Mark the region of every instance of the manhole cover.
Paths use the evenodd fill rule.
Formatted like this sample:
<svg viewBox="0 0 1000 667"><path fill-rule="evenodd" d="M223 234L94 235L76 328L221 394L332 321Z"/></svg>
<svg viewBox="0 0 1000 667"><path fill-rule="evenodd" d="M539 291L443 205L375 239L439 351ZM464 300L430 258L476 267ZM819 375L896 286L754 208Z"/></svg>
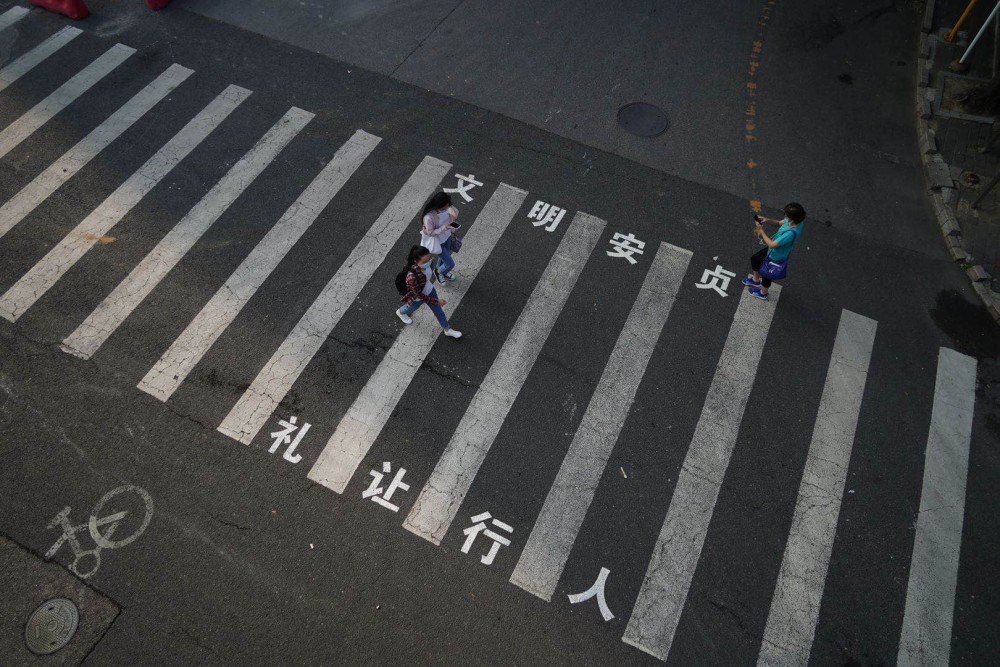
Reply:
<svg viewBox="0 0 1000 667"><path fill-rule="evenodd" d="M618 114L618 122L621 127L632 134L645 137L656 137L663 133L668 127L669 123L666 113L660 108L650 104L639 102L628 104L620 108Z"/></svg>
<svg viewBox="0 0 1000 667"><path fill-rule="evenodd" d="M64 647L71 639L77 630L79 618L78 610L72 601L64 598L55 598L44 603L33 612L26 625L25 632L25 641L28 648L34 653L40 655L50 654Z"/></svg>

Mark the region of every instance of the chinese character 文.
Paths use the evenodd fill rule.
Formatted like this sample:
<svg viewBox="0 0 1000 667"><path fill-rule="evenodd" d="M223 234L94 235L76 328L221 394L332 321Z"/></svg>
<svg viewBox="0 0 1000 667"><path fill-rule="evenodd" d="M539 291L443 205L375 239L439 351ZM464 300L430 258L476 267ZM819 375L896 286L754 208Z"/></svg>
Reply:
<svg viewBox="0 0 1000 667"><path fill-rule="evenodd" d="M466 202L470 202L474 199L466 193L474 187L483 185L483 183L475 180L474 173L467 176L456 174L458 182L455 188L443 188L444 192L453 194L458 193Z"/></svg>
<svg viewBox="0 0 1000 667"><path fill-rule="evenodd" d="M587 590L581 593L567 595L571 604L575 604L597 597L599 609L602 616L606 622L612 620L614 616L607 604L605 594L605 587L608 576L611 572L606 568L602 567L598 577L592 586Z"/></svg>
<svg viewBox="0 0 1000 667"><path fill-rule="evenodd" d="M406 468L400 468L386 489L381 486L384 476L391 473L391 462L383 462L382 472L372 469L369 474L374 478L368 488L362 494L362 498L368 498L394 512L398 512L400 507L389 502L394 492L398 489L408 491L411 487L401 481L406 472Z"/></svg>
<svg viewBox="0 0 1000 667"><path fill-rule="evenodd" d="M699 283L696 283L696 287L700 289L713 289L723 297L728 297L727 291L731 277L735 277L735 273L725 270L721 265L717 265L714 271L707 269L704 272Z"/></svg>
<svg viewBox="0 0 1000 667"><path fill-rule="evenodd" d="M533 206L529 213L528 217L532 219L532 224L537 227L544 225L546 231L550 232L554 231L566 213L566 210L539 200Z"/></svg>
<svg viewBox="0 0 1000 667"><path fill-rule="evenodd" d="M475 539L481 533L494 541L487 554L481 557L481 563L485 565L491 565L501 546L509 546L511 542L507 538L488 528L486 522L492 518L492 525L509 534L513 533L513 527L496 519L488 512L484 512L471 518L474 524L462 532L467 536L461 550L462 552L468 554Z"/></svg>
<svg viewBox="0 0 1000 667"><path fill-rule="evenodd" d="M312 424L308 423L303 424L300 428L297 424L297 417L293 416L286 420L279 420L279 426L283 427L283 430L270 433L270 437L275 439L268 452L274 454L278 448L283 445L289 445L283 454L283 458L292 463L297 463L301 460L302 456L294 453L294 451L310 428ZM295 430L298 430L293 442L291 435Z"/></svg>
<svg viewBox="0 0 1000 667"><path fill-rule="evenodd" d="M643 254L643 249L646 243L639 240L632 234L627 234L615 233L609 244L615 246L615 249L606 252L609 257L624 258L631 264L635 265L638 261L633 258L633 254Z"/></svg>

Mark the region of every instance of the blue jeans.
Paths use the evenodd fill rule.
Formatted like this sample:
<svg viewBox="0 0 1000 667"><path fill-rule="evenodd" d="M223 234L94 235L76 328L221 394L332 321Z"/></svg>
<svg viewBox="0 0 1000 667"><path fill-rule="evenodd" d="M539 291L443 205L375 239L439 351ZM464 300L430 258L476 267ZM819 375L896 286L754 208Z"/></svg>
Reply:
<svg viewBox="0 0 1000 667"><path fill-rule="evenodd" d="M452 257L452 235L447 240L441 244L441 252L438 261L437 267L439 275L446 275L450 273L455 266L455 262Z"/></svg>
<svg viewBox="0 0 1000 667"><path fill-rule="evenodd" d="M440 305L433 304L427 304L436 317L440 325L444 329L449 329L449 323L446 315ZM425 301L419 300L412 303L401 307L400 312L408 316L412 315ZM438 298L436 291L432 289L429 297L436 299Z"/></svg>

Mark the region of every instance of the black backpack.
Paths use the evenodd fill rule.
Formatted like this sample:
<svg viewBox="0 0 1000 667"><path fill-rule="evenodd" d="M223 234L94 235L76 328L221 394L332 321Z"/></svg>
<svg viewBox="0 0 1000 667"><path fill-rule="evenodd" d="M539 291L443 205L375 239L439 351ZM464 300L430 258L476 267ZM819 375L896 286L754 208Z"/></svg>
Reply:
<svg viewBox="0 0 1000 667"><path fill-rule="evenodd" d="M411 272L415 273L411 267L407 267L398 273L395 279L395 285L398 292L401 296L406 296L408 289L406 282L407 274Z"/></svg>

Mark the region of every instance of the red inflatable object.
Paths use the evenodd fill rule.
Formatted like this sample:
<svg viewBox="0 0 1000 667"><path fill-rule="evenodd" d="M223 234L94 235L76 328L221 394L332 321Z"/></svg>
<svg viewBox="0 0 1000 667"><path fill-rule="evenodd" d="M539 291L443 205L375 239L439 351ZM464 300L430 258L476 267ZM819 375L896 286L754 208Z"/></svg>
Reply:
<svg viewBox="0 0 1000 667"><path fill-rule="evenodd" d="M31 4L47 10L62 14L76 20L85 18L89 15L89 11L83 0L30 0Z"/></svg>
<svg viewBox="0 0 1000 667"><path fill-rule="evenodd" d="M170 0L146 0L146 3L149 8L153 10L158 10L164 8L168 4Z"/></svg>

